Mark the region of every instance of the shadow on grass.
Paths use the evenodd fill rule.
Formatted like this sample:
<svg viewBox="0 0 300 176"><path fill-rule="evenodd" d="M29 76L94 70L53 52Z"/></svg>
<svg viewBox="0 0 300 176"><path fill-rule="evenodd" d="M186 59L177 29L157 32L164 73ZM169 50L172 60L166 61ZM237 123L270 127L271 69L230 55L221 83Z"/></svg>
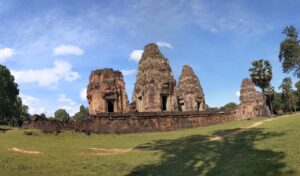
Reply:
<svg viewBox="0 0 300 176"><path fill-rule="evenodd" d="M258 149L254 147L254 142L262 141L266 139L280 136L284 133L267 133L262 131L262 129L251 129L228 137L223 140L217 141L209 141L209 136L197 135L181 138L174 140L160 140L145 144L137 147L138 149L158 151L163 151L159 163L147 165L141 165L137 167L129 174L130 176L143 175L152 176L183 175L188 176L205 175L218 176L216 175L233 176L254 176L293 175L293 171L282 170L287 166L281 161L285 156L284 152L279 152L263 149ZM222 135L232 133L240 129L232 129L217 131L214 135Z"/></svg>
<svg viewBox="0 0 300 176"><path fill-rule="evenodd" d="M5 132L11 129L9 128L1 128L0 126L0 132L4 133Z"/></svg>

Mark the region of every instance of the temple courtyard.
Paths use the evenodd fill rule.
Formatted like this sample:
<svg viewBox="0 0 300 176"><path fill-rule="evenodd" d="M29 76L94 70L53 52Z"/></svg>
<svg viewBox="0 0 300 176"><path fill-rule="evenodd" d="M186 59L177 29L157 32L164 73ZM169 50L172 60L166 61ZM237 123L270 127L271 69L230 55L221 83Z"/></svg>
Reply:
<svg viewBox="0 0 300 176"><path fill-rule="evenodd" d="M87 135L70 131L65 131L59 134L45 134L37 130L1 127L0 136L0 175L109 175L113 176L120 175L201 175L257 175L300 175L300 147L299 135L300 114L269 118L258 118L250 120L235 121L207 127L189 129L167 132L128 134L95 134ZM25 135L24 132L30 132L30 135Z"/></svg>

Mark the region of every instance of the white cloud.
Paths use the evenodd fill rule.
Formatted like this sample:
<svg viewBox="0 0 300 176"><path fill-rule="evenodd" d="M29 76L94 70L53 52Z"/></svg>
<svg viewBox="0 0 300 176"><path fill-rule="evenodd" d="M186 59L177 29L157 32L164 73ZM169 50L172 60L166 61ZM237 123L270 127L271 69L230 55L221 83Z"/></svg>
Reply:
<svg viewBox="0 0 300 176"><path fill-rule="evenodd" d="M56 47L53 50L53 55L76 55L78 56L83 54L84 52L80 47L73 45L60 45Z"/></svg>
<svg viewBox="0 0 300 176"><path fill-rule="evenodd" d="M20 96L22 99L22 103L29 106L30 105L36 105L40 102L39 101L37 98L30 96L22 94L20 94Z"/></svg>
<svg viewBox="0 0 300 176"><path fill-rule="evenodd" d="M237 91L236 94L237 97L240 97L240 91Z"/></svg>
<svg viewBox="0 0 300 176"><path fill-rule="evenodd" d="M1 63L5 62L7 58L12 57L14 53L13 49L9 48L1 48L0 51L0 63Z"/></svg>
<svg viewBox="0 0 300 176"><path fill-rule="evenodd" d="M161 41L159 41L155 43L160 47L163 47L171 49L172 47L173 46L169 43Z"/></svg>
<svg viewBox="0 0 300 176"><path fill-rule="evenodd" d="M84 88L80 90L80 97L82 101L88 100L87 99L87 88Z"/></svg>
<svg viewBox="0 0 300 176"><path fill-rule="evenodd" d="M133 60L134 61L139 62L140 58L141 59L143 52L143 50L133 50L130 54L129 60Z"/></svg>
<svg viewBox="0 0 300 176"><path fill-rule="evenodd" d="M125 76L127 76L132 75L136 73L136 70L134 69L130 69L128 70L121 70L122 74Z"/></svg>
<svg viewBox="0 0 300 176"><path fill-rule="evenodd" d="M39 99L28 95L20 94L21 100L22 98L22 103L28 106L29 108L29 113L32 114L39 114L44 113L48 115L48 114L45 108L41 107L40 106L40 101Z"/></svg>
<svg viewBox="0 0 300 176"><path fill-rule="evenodd" d="M70 98L68 98L65 94L61 94L60 96L59 94L58 102L61 103L60 108L62 108L66 110L70 115L71 116L72 116L79 111L79 107L80 107L77 103Z"/></svg>
<svg viewBox="0 0 300 176"><path fill-rule="evenodd" d="M77 72L72 71L72 65L67 62L58 60L54 62L54 66L51 68L45 68L36 70L28 69L30 70L16 71L12 71L12 73L15 77L17 83L38 83L39 86L46 86L55 87L58 83L61 80L72 81L77 79L81 77L80 76Z"/></svg>

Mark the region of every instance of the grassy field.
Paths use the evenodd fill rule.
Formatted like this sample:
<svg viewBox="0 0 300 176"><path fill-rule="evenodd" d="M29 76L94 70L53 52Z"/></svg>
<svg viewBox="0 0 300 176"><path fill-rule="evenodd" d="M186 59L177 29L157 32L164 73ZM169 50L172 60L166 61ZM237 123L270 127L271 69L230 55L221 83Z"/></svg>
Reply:
<svg viewBox="0 0 300 176"><path fill-rule="evenodd" d="M89 136L72 132L65 132L57 136L53 134L44 134L36 130L37 136L28 136L23 134L25 130L15 129L0 132L0 175L10 176L17 175L53 175L57 176L64 175L103 175L107 176L128 175L169 175L173 176L178 175L226 175L230 176L241 175L245 176L288 175L300 175L300 114L284 117L274 118L270 121L263 119L258 119L232 122L224 124L201 128L188 129L169 132L114 135L94 135Z"/></svg>

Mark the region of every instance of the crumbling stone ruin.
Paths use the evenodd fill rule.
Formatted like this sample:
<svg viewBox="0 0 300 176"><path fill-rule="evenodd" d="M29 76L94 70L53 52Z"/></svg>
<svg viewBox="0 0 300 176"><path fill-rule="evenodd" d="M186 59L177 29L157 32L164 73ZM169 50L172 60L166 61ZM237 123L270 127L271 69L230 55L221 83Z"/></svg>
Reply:
<svg viewBox="0 0 300 176"><path fill-rule="evenodd" d="M84 132L89 135L91 132L96 133L122 133L135 132L158 131L164 131L185 128L205 126L218 123L222 123L238 119L245 119L262 116L269 116L270 112L266 104L264 96L255 90L255 86L251 80L247 78L242 81L240 93L240 104L234 112L221 112L212 108L208 108L205 102L205 97L199 80L190 66L185 65L182 70L177 87L168 59L163 56L156 44L152 43L145 46L139 66L131 104L129 106L122 73L109 68L95 70L91 73L87 90L87 97L89 105L89 117L78 121L64 122L47 119L38 119L24 123L23 126L33 128L37 128L41 129L45 132L54 132L59 133L61 129L74 130L77 132Z"/></svg>
<svg viewBox="0 0 300 176"><path fill-rule="evenodd" d="M182 71L181 75L180 75L176 93L178 97L179 109L181 111L202 111L206 110L206 106L205 101L203 90L198 79L193 70L189 65L184 65Z"/></svg>
<svg viewBox="0 0 300 176"><path fill-rule="evenodd" d="M256 91L254 83L248 78L245 78L242 82L241 86L240 95L240 106L239 104L236 110L236 114L237 118L244 119L255 117L265 116L269 116L270 114L269 108L266 104L265 97L260 93Z"/></svg>
<svg viewBox="0 0 300 176"><path fill-rule="evenodd" d="M87 90L87 97L89 105L89 114L91 115L99 113L108 112L127 112L127 106L128 102L127 95L125 89L125 84L122 73L119 71L115 71L112 69L107 68L103 69L95 70L91 73L89 80L89 84Z"/></svg>
<svg viewBox="0 0 300 176"><path fill-rule="evenodd" d="M141 59L139 62L139 69L137 74L135 86L133 94L133 109L139 112L150 112L173 111L177 111L178 107L177 98L175 92L176 84L176 80L174 79L172 71L167 59L163 55L156 44L150 43L144 47L144 51Z"/></svg>
<svg viewBox="0 0 300 176"><path fill-rule="evenodd" d="M113 112L125 113L128 112L176 112L180 111L185 112L209 111L205 102L205 96L199 80L191 67L187 65L183 66L182 72L179 78L178 85L176 88L176 80L175 80L167 58L164 57L156 44L150 43L144 47L144 50L140 61L131 103L129 106L125 88L122 72L107 68L93 71L90 76L87 92L87 96L89 104L89 114L92 116L100 113ZM239 119L270 115L270 112L266 104L264 95L256 91L253 82L247 78L243 80L241 87L240 103L235 112L235 117Z"/></svg>

